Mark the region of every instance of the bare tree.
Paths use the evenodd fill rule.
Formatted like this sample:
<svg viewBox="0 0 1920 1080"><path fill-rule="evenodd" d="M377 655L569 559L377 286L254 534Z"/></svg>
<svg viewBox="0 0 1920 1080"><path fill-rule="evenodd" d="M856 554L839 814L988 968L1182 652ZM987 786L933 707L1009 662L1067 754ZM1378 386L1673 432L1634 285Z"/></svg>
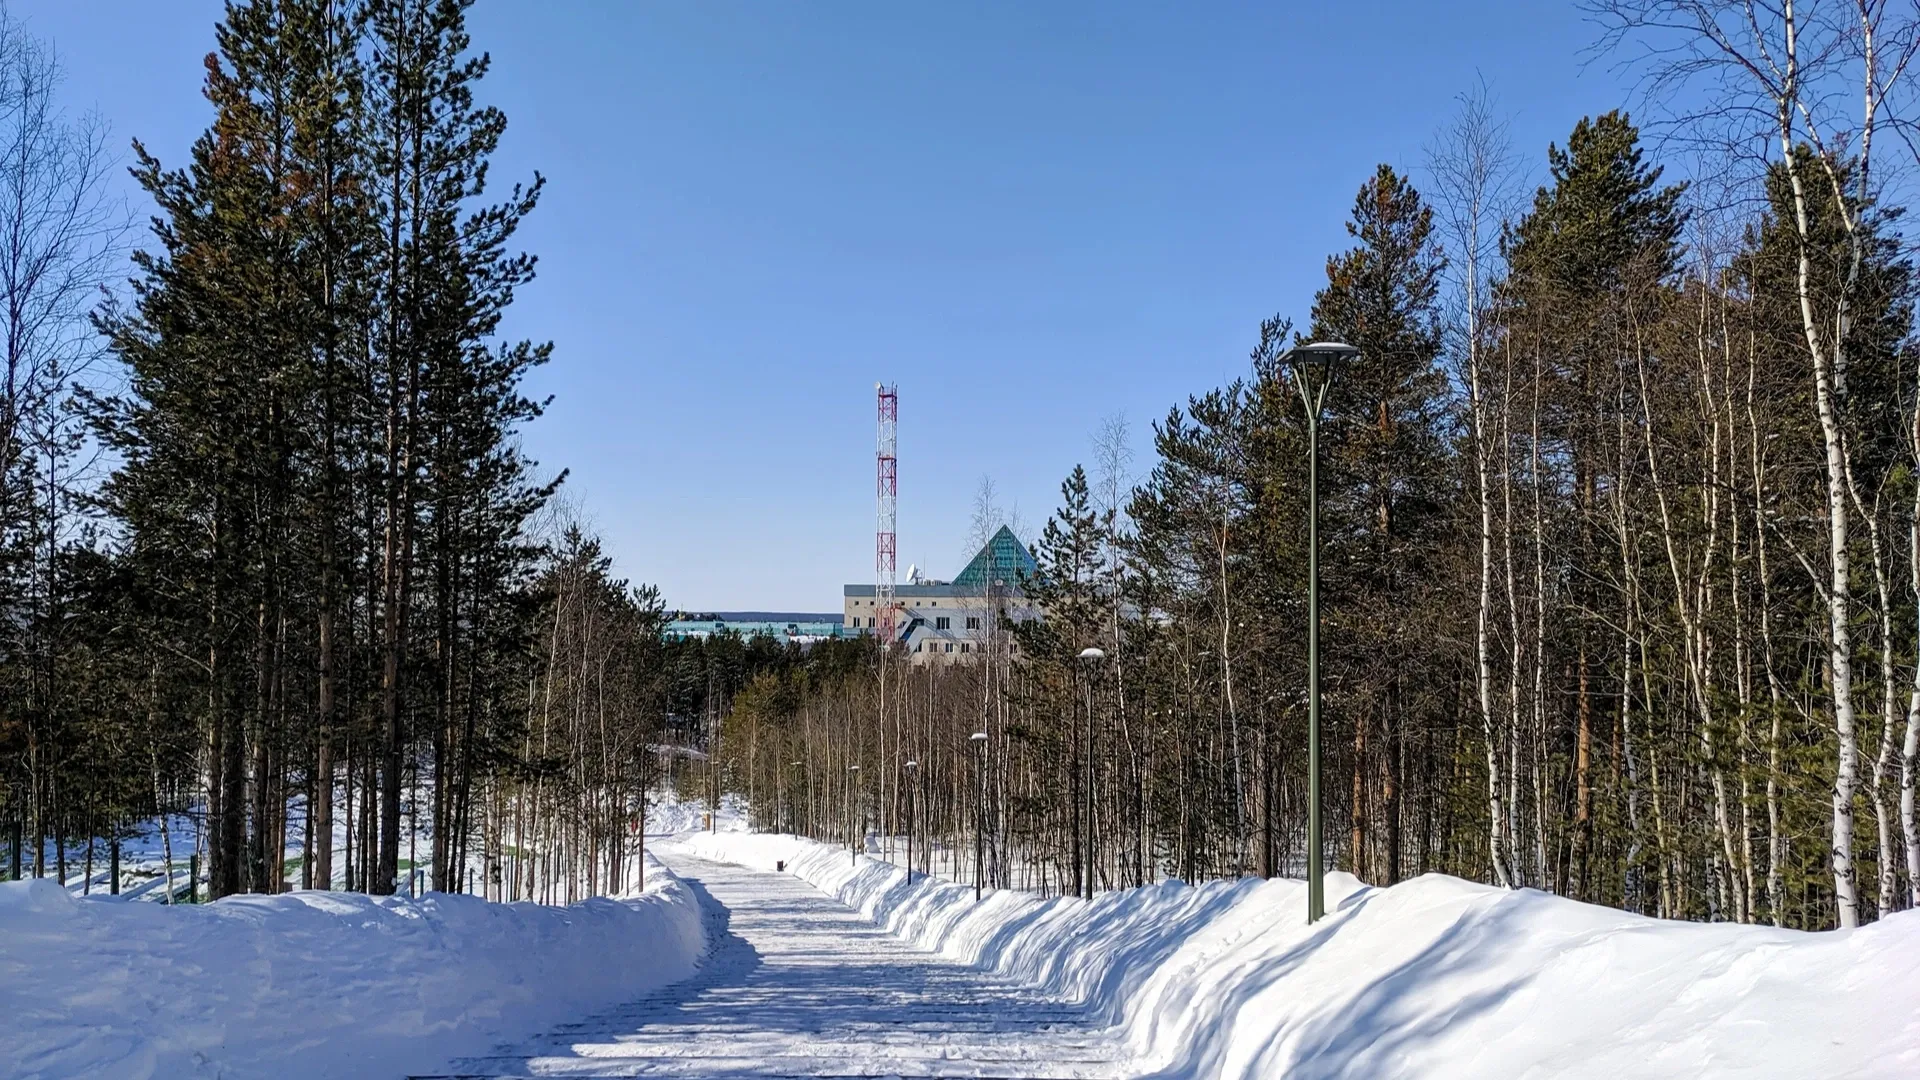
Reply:
<svg viewBox="0 0 1920 1080"><path fill-rule="evenodd" d="M99 351L88 310L115 265L125 227L125 212L106 188L105 126L94 117L70 118L55 100L62 73L53 50L32 38L0 5L0 302L0 349L4 349L4 381L0 381L0 628L0 664L17 648L28 683L16 699L23 707L27 737L25 810L31 817L36 852L45 833L52 791L42 759L59 692L53 615L61 604L55 557L73 529L77 470L75 458L83 444L71 396Z"/></svg>
<svg viewBox="0 0 1920 1080"><path fill-rule="evenodd" d="M1499 253L1498 238L1512 197L1515 173L1505 122L1495 115L1488 86L1483 82L1459 96L1459 112L1427 148L1427 169L1433 175L1432 194L1454 286L1452 351L1458 368L1458 380L1467 390L1479 513L1478 607L1475 632L1478 709L1485 738L1488 775L1489 851L1496 882L1508 888L1513 884L1509 863L1493 697L1490 622L1492 615L1493 544L1489 414L1483 367L1487 333L1486 315Z"/></svg>
<svg viewBox="0 0 1920 1080"><path fill-rule="evenodd" d="M966 550L960 555L963 562L980 549L1006 520L1006 513L999 501L997 486L990 475L982 475L976 488L966 542Z"/></svg>
<svg viewBox="0 0 1920 1080"><path fill-rule="evenodd" d="M107 190L106 128L94 117L69 118L54 97L62 76L52 49L29 37L0 5L0 297L4 297L4 383L0 385L0 528L12 533L30 524L41 469L29 463L55 450L70 426L65 416L67 395L98 353L99 343L89 321L89 309L115 266L126 227L125 209Z"/></svg>

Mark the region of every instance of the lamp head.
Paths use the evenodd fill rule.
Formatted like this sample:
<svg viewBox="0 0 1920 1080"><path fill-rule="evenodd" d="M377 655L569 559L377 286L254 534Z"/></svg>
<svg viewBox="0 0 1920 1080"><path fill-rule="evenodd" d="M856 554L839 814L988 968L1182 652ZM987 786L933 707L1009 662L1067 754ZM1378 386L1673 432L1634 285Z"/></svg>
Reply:
<svg viewBox="0 0 1920 1080"><path fill-rule="evenodd" d="M983 731L973 733L969 736L969 740L973 742L982 742L986 740L987 734Z"/></svg>
<svg viewBox="0 0 1920 1080"><path fill-rule="evenodd" d="M1103 650L1096 647L1088 647L1079 653L1078 658L1083 661L1094 662L1104 659L1106 655Z"/></svg>
<svg viewBox="0 0 1920 1080"><path fill-rule="evenodd" d="M1361 353L1357 347L1340 342L1322 341L1297 346L1288 351L1285 358L1287 362L1295 364L1308 363L1319 363L1323 365L1330 365L1355 360Z"/></svg>

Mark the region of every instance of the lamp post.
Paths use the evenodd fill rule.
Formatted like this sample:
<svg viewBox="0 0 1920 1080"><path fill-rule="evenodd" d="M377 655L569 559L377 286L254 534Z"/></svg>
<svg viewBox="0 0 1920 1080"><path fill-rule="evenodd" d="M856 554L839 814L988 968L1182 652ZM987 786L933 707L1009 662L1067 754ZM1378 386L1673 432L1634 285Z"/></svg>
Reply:
<svg viewBox="0 0 1920 1080"><path fill-rule="evenodd" d="M913 877L913 844L915 824L915 779L917 767L917 760L909 760L904 763L904 768L907 774L907 814L906 863L907 880L910 885Z"/></svg>
<svg viewBox="0 0 1920 1080"><path fill-rule="evenodd" d="M1358 357L1359 351L1355 346L1334 342L1318 342L1294 347L1285 356L1307 415L1309 477L1309 604L1308 617L1309 801L1308 858L1308 922L1315 922L1324 915L1324 864L1321 780L1319 639L1318 502L1318 427L1326 391L1331 382L1335 365ZM1317 365L1321 368L1317 387L1309 387L1308 367Z"/></svg>
<svg viewBox="0 0 1920 1080"><path fill-rule="evenodd" d="M790 816L790 827L795 834L801 834L805 831L801 828L801 809L803 804L801 797L802 783L797 779L792 785L794 793ZM811 805L811 793L807 791L805 803L810 817ZM803 769L803 762L799 760L790 762L790 767L797 769ZM804 780L804 772L800 775Z"/></svg>
<svg viewBox="0 0 1920 1080"><path fill-rule="evenodd" d="M1082 896L1091 900L1093 881L1093 725L1094 721L1092 700L1093 668L1106 657L1104 651L1096 647L1087 647L1079 653L1078 658L1088 673L1084 679L1086 712L1082 749L1082 807L1081 866L1075 869L1082 874L1084 882Z"/></svg>
<svg viewBox="0 0 1920 1080"><path fill-rule="evenodd" d="M976 837L975 884L976 902L981 898L984 867L985 791L985 744L988 736L985 731L971 733L969 740L976 748L976 767L977 787L976 810Z"/></svg>
<svg viewBox="0 0 1920 1080"><path fill-rule="evenodd" d="M860 842L863 838L858 815L859 809L859 795L858 784L860 765L854 764L849 766L848 793L848 818L850 853L850 864L857 866Z"/></svg>

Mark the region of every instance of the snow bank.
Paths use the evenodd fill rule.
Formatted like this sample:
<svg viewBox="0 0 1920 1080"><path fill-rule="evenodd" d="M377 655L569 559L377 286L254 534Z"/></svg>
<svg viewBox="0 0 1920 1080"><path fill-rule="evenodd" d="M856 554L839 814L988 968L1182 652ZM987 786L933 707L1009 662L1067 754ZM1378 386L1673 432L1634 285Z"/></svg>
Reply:
<svg viewBox="0 0 1920 1080"><path fill-rule="evenodd" d="M1328 875L1329 918L1308 927L1303 882L1243 880L1187 887L1175 881L1081 901L993 891L977 903L970 888L925 878L908 884L903 870L840 849L786 836L723 834L681 838L689 853L772 870L776 862L919 944L1085 1001L1130 1042L1142 1076L1318 1078L1647 1077L1920 1077L1920 911L1900 914L1858 930L1815 934L1755 927L1665 922L1526 890L1508 892L1436 874L1376 890L1345 874Z"/></svg>
<svg viewBox="0 0 1920 1080"><path fill-rule="evenodd" d="M282 1080L405 1075L615 1004L691 973L706 945L699 906L689 888L648 855L645 893L560 907L492 903L465 895L430 894L418 901L322 891L230 898L214 904L172 906L75 899L49 879L0 884L0 1077L273 1077Z"/></svg>

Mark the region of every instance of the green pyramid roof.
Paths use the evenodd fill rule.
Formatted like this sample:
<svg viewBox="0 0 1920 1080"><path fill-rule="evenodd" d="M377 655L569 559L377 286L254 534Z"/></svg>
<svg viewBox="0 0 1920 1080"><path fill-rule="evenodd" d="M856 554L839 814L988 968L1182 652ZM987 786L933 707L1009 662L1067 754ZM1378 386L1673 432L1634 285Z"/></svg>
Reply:
<svg viewBox="0 0 1920 1080"><path fill-rule="evenodd" d="M1029 551L1004 524L988 541L952 583L957 588L971 588L985 591L990 584L1003 588L1020 588L1023 578L1037 575L1037 565Z"/></svg>

